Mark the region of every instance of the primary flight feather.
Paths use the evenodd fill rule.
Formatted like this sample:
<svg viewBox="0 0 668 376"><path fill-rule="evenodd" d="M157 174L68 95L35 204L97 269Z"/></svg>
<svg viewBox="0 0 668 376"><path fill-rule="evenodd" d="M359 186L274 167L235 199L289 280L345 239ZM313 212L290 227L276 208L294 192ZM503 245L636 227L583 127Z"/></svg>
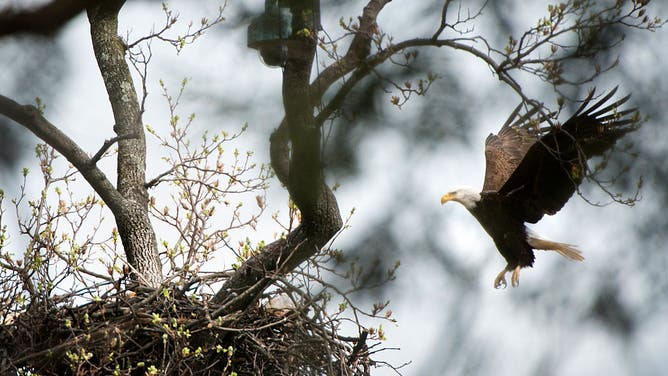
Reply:
<svg viewBox="0 0 668 376"><path fill-rule="evenodd" d="M561 209L574 193L587 174L587 159L604 154L623 136L639 127L639 118L636 109L618 110L631 96L625 97L608 104L616 92L616 88L590 106L595 92L591 90L576 113L562 125L540 127L552 114L537 114L540 108L535 107L523 115L517 117L523 105L517 106L497 135L489 134L485 146L486 169L482 192L471 188L461 188L445 194L441 199L442 204L451 201L459 202L469 210L491 237L507 264L494 280L494 288L506 287L505 273L512 272L511 284L518 286L520 268L532 266L535 258L533 250L552 250L572 260L580 261L584 259L580 251L572 245L541 239L526 228L525 223L536 223L546 214L552 215Z"/></svg>

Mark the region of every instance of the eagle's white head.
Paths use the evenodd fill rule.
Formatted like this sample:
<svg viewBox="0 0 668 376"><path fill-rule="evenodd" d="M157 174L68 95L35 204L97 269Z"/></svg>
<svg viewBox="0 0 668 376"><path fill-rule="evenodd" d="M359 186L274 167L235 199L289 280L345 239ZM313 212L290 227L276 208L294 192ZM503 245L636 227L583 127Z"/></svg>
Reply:
<svg viewBox="0 0 668 376"><path fill-rule="evenodd" d="M447 193L441 197L441 204L444 204L449 201L453 201L458 202L468 209L470 210L474 208L481 199L481 194L480 196L479 190L472 187L463 187Z"/></svg>

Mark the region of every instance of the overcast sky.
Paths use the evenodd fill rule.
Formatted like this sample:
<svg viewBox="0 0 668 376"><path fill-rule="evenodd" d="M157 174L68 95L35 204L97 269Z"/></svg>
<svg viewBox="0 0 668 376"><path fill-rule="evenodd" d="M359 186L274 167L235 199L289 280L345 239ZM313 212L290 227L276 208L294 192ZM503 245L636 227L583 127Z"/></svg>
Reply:
<svg viewBox="0 0 668 376"><path fill-rule="evenodd" d="M460 94L471 98L471 107L470 144L445 139L438 148L415 148L396 127L378 128L375 136L361 141L360 174L341 178L337 196L343 216L356 207L350 229L342 234L336 246L345 250L366 236L385 215L385 207L400 207L390 224L403 250L415 248L415 254L403 253L397 280L381 293L389 299L398 325L384 324L388 339L385 345L401 349L379 355L396 365L411 361L402 371L405 375L471 374L520 375L661 375L668 367L668 312L666 303L648 304L647 292L651 284L666 285L644 276L630 252L651 252L637 247L637 236L629 231L636 218L654 210L653 190L643 192L643 200L634 207L615 205L596 208L575 197L557 216L546 218L533 228L546 238L578 245L586 257L585 263L572 263L554 254L538 252L534 269L523 270L519 289L493 290L491 281L506 264L475 219L459 204L439 205L441 194L460 185L481 186L484 172L484 140L489 132L496 132L518 101L479 61L444 49L440 63L456 67L460 82L467 82ZM268 163L268 137L282 115L280 70L263 65L255 51L246 48L245 27L220 26L177 55L171 47L153 43L154 58L149 71L149 95L144 122L156 128L167 127L168 108L159 93L158 80L162 79L174 93L183 78L191 79L180 108L182 114L197 113L197 128L236 131L247 121L249 129L236 146L255 151L258 162ZM112 133L113 118L91 47L87 20L82 15L69 24L55 42L62 48L65 68L61 82L47 102L46 117L74 139L92 154ZM379 22L397 38L429 35L437 19L437 11L430 20L421 14L431 2L396 0L389 4ZM589 317L594 291L602 285L612 286L627 311L640 315L631 335L622 335ZM632 65L631 74L660 69L665 58L666 30L627 39L634 47L621 57L621 65ZM160 3L128 2L123 10L119 30L135 40L163 21ZM399 110L389 104L390 94L379 100L383 115L396 124L413 122L421 112L440 103L430 96L417 98ZM169 5L180 13L181 24L215 13L218 1L178 1ZM364 2L349 2L335 13L323 3L323 26L333 36L340 34L338 18L358 15ZM438 248L466 272L467 279L454 278L439 256L420 250L426 229L430 230ZM274 180L269 197L269 212L286 210L287 195ZM243 234L256 240L271 239L277 228L267 216L257 233ZM159 168L160 146L149 140L149 172ZM531 26L545 6L517 9ZM664 129L643 129L661 148L668 134ZM225 15L233 22L242 8L232 1ZM0 71L0 82L11 82L12 66ZM262 0L243 2L249 9L262 10ZM481 22L479 31L493 33L497 25ZM616 84L612 75L600 87L606 91ZM539 85L527 89L540 97L544 92ZM4 179L0 187L10 191L14 183ZM22 99L43 95L37 92L21 94ZM29 155L21 165L35 166ZM113 177L111 160L104 166ZM623 92L634 92L634 87L622 87ZM665 126L650 122L644 128ZM666 101L665 90L656 100ZM394 374L386 369L375 374ZM443 114L444 123L452 120ZM665 256L655 262L666 262Z"/></svg>

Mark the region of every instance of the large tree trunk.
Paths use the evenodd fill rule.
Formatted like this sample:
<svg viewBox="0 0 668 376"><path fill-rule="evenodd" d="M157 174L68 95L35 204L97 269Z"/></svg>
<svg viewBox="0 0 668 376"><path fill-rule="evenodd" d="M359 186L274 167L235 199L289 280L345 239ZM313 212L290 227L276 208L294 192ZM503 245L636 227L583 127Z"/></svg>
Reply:
<svg viewBox="0 0 668 376"><path fill-rule="evenodd" d="M287 273L316 253L331 239L342 226L342 222L335 196L325 184L321 148L321 128L316 124L313 114L313 102L311 96L310 75L315 49L314 41L304 39L305 50L288 59L283 72L283 96L285 112L285 119L271 137L271 162L278 178L287 188L291 197L300 209L302 217L301 224L283 239L274 242L265 247L260 253L248 259L224 285L214 298L215 303L225 303L222 311L229 312L246 308L274 280L275 276Z"/></svg>
<svg viewBox="0 0 668 376"><path fill-rule="evenodd" d="M134 276L143 284L154 287L160 284L162 278L160 261L158 256L156 238L148 216L148 193L145 187L146 151L145 136L142 123L140 108L128 65L125 59L125 47L118 34L118 13L124 1L108 0L89 6L88 13L91 29L91 35L94 51L111 104L115 121L114 130L120 138L118 142L117 189L124 199L118 210L114 211L115 218L129 264L133 269Z"/></svg>

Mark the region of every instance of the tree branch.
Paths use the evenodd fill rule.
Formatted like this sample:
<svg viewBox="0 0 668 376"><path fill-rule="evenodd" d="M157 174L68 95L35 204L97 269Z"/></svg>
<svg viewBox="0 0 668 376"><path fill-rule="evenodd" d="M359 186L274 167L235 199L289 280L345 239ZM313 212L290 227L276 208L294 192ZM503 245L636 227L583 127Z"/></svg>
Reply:
<svg viewBox="0 0 668 376"><path fill-rule="evenodd" d="M0 11L0 37L20 32L46 35L51 34L57 31L73 18L84 10L89 0L54 0L44 5L31 9L18 11L10 7Z"/></svg>
<svg viewBox="0 0 668 376"><path fill-rule="evenodd" d="M99 170L85 152L71 139L41 115L38 109L30 105L22 105L0 94L0 113L20 124L29 130L46 143L55 149L74 165L86 180L107 204L113 212L120 212L123 198L100 169Z"/></svg>
<svg viewBox="0 0 668 376"><path fill-rule="evenodd" d="M324 69L314 81L311 85L311 95L313 101L318 102L322 96L331 85L358 67L361 62L368 56L371 50L371 44L373 35L377 32L377 27L376 20L379 13L391 0L370 0L364 8L362 15L359 19L359 26L355 35L345 55L338 61Z"/></svg>
<svg viewBox="0 0 668 376"><path fill-rule="evenodd" d="M121 140L133 138L138 136L131 134L125 134L127 135L118 136L105 140L102 146L98 151L91 159L90 163L95 164L99 161L106 151L115 143Z"/></svg>

